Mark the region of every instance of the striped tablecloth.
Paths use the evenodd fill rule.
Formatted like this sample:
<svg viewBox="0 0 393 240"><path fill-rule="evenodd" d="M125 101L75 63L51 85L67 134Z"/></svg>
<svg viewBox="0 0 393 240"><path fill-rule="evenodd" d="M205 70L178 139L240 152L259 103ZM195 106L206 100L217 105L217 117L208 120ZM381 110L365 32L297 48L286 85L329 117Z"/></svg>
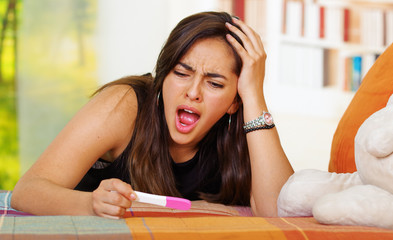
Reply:
<svg viewBox="0 0 393 240"><path fill-rule="evenodd" d="M192 208L188 211L180 211L151 205L135 203L123 220L114 220L91 216L34 216L12 209L9 204L11 196L11 192L1 191L0 196L0 240L17 239L188 239L304 239L389 239L393 239L393 231L384 229L358 226L340 226L322 225L316 222L314 218L269 218L253 217L249 208L228 206L207 203L203 201L192 202Z"/></svg>

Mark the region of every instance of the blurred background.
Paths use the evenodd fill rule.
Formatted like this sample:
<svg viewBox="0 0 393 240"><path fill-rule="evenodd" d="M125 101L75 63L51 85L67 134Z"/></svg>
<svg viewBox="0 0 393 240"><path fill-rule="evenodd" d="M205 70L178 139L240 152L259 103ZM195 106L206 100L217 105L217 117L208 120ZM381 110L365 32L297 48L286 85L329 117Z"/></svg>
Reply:
<svg viewBox="0 0 393 240"><path fill-rule="evenodd" d="M8 189L12 188L19 175L19 171L18 144L17 104L16 99L17 84L16 79L16 56L17 26L16 22L20 12L20 3L15 1L1 1L0 4L1 25L0 42L0 189Z"/></svg>
<svg viewBox="0 0 393 240"><path fill-rule="evenodd" d="M201 11L218 9L218 1L202 0L192 0L188 1L178 0L62 0L0 0L1 33L0 38L0 189L12 190L17 180L34 162L80 107L84 105L97 87L105 83L127 75L152 72L159 52L169 33L176 23L186 16Z"/></svg>
<svg viewBox="0 0 393 240"><path fill-rule="evenodd" d="M330 154L330 143L339 120L356 91L356 87L375 59L392 42L393 32L393 1L385 0L214 0L11 0L0 0L0 184L0 189L12 190L17 180L34 162L64 126L100 85L124 76L152 72L159 52L169 33L181 19L196 12L212 10L226 11L243 19L261 35L268 56L266 69L265 92L269 108L275 119L284 149L295 170L310 168L327 170ZM360 58L362 62L362 72L358 71Z"/></svg>

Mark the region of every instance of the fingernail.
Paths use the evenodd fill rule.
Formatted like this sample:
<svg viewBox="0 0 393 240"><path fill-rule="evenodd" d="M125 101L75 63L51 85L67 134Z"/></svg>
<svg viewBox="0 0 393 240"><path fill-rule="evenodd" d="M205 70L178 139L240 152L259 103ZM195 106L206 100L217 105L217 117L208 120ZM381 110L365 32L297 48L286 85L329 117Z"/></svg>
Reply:
<svg viewBox="0 0 393 240"><path fill-rule="evenodd" d="M131 195L130 194L131 200L135 200L136 199L136 195L133 193Z"/></svg>

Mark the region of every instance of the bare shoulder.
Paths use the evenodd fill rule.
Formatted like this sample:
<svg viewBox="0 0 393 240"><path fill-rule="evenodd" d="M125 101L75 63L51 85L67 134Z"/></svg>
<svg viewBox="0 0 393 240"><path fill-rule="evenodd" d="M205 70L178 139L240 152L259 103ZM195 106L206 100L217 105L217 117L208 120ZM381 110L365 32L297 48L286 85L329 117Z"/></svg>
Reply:
<svg viewBox="0 0 393 240"><path fill-rule="evenodd" d="M113 85L108 87L104 89L94 96L92 100L91 99L91 104L97 104L105 110L115 111L122 110L126 110L125 112L137 110L137 99L136 94L132 87L128 85L122 84L120 85ZM123 113L125 111L120 111Z"/></svg>
<svg viewBox="0 0 393 240"><path fill-rule="evenodd" d="M34 164L30 170L26 173L27 179L30 177L39 176L59 185L69 188L74 188L88 170L101 156L110 151L115 156L119 156L128 144L132 136L134 124L137 113L137 99L134 90L129 85L114 85L103 90L94 96L84 107L80 109L70 121L57 136Z"/></svg>
<svg viewBox="0 0 393 240"><path fill-rule="evenodd" d="M114 124L119 124L127 122L127 125L135 120L136 115L138 107L136 94L132 87L128 85L114 85L106 88L101 91L92 98L81 111L84 111L99 119L98 120L104 124L108 124L110 123L109 127Z"/></svg>
<svg viewBox="0 0 393 240"><path fill-rule="evenodd" d="M121 154L128 144L133 134L133 130L138 108L136 94L132 87L128 85L113 85L104 89L97 94L82 108L75 115L58 136L55 141L55 146L62 146L51 149L57 152L62 151L66 148L74 153L73 159L90 159L86 162L89 166L100 157L110 151L114 158Z"/></svg>
<svg viewBox="0 0 393 240"><path fill-rule="evenodd" d="M108 134L114 138L113 140L118 141L117 145L120 145L120 148L124 147L128 142L131 137L135 120L136 118L138 107L138 103L136 94L133 88L128 85L123 84L119 85L113 85L104 89L94 96L91 100L85 107L86 107L85 111L91 112L102 125L102 126Z"/></svg>

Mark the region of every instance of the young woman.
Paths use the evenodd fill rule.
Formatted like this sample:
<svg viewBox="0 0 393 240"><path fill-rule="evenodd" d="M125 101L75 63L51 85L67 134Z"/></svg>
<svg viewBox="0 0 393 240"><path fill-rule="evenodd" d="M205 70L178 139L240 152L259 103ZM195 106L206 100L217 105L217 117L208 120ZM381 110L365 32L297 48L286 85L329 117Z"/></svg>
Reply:
<svg viewBox="0 0 393 240"><path fill-rule="evenodd" d="M250 205L256 216L277 216L276 201L281 188L293 171L282 148L275 128L265 102L263 88L266 55L260 37L240 20L230 17L227 13L205 12L190 16L181 21L171 33L158 58L154 77L149 74L124 78L103 86L88 103L81 109L19 181L13 192L11 205L16 209L35 214L97 215L112 218L121 217L136 198L135 190L157 194L184 197L192 200L199 199L226 204Z"/></svg>

